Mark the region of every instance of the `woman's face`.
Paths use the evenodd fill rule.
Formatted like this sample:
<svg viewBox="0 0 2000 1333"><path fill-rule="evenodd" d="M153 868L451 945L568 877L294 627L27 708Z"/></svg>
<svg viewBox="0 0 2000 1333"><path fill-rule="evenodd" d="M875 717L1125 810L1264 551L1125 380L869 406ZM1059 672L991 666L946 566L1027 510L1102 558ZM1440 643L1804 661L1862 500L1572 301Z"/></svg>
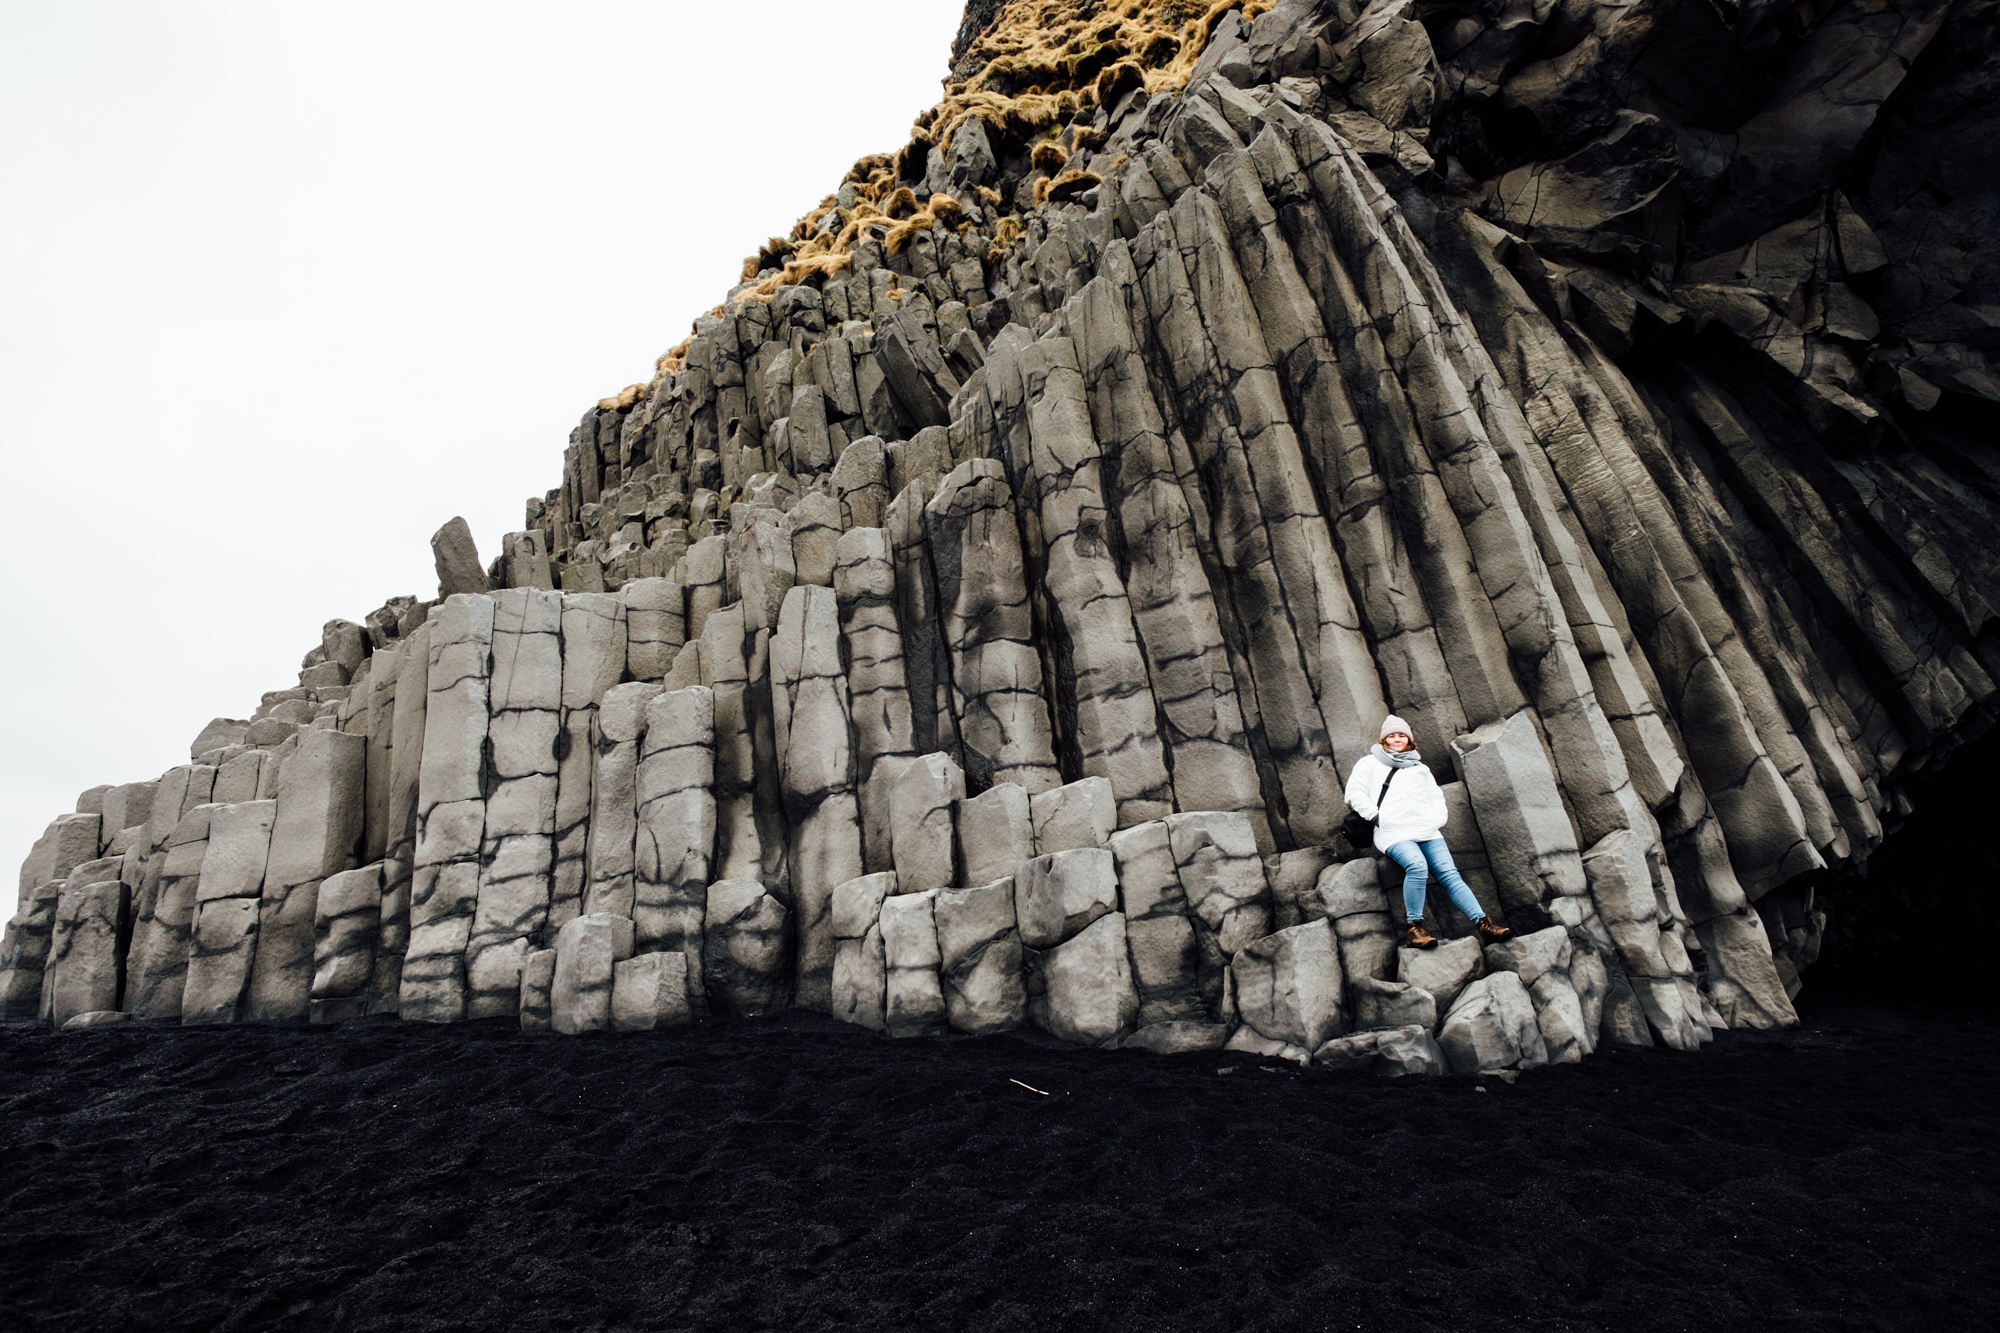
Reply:
<svg viewBox="0 0 2000 1333"><path fill-rule="evenodd" d="M1412 748L1413 744L1412 738L1408 734L1401 732L1392 732L1383 738L1383 744L1390 752L1401 753Z"/></svg>

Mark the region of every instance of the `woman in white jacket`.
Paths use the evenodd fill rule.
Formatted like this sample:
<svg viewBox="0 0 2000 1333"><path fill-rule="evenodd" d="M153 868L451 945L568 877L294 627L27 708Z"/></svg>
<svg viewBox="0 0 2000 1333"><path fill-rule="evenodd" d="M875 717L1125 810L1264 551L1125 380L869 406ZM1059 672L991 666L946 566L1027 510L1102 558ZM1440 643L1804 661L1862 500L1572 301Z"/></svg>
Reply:
<svg viewBox="0 0 2000 1333"><path fill-rule="evenodd" d="M1430 770L1423 764L1404 720L1392 714L1382 723L1380 742L1354 765L1344 796L1351 811L1376 823L1374 846L1404 869L1404 945L1429 949L1437 944L1423 923L1428 878L1435 877L1445 888L1454 906L1476 925L1481 945L1508 939L1512 933L1492 922L1458 873L1441 830L1448 817L1446 801Z"/></svg>

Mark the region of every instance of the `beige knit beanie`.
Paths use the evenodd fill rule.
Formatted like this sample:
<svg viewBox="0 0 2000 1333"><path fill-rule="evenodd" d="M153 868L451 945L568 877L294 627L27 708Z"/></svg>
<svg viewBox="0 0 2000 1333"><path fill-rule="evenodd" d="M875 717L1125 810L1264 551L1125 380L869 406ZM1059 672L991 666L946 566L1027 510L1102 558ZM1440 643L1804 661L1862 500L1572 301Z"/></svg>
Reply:
<svg viewBox="0 0 2000 1333"><path fill-rule="evenodd" d="M1406 735L1412 735L1409 725L1405 720L1398 716L1391 714L1383 722L1378 736L1378 740L1384 739L1392 733L1400 732Z"/></svg>

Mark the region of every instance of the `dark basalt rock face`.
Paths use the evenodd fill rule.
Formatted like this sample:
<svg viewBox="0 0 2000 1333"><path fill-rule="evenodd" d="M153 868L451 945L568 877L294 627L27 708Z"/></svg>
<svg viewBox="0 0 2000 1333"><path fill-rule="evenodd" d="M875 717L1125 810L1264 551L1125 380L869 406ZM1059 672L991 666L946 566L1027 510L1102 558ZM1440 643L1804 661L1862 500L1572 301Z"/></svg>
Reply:
<svg viewBox="0 0 2000 1333"><path fill-rule="evenodd" d="M243 723L218 719L160 782L94 790L30 854L0 968L6 1015L60 1022L143 998L150 1019L387 1013L440 1022L507 1012L561 1031L802 1005L892 1034L1033 1024L1069 1040L1171 1051L1220 1046L1400 1073L1574 1061L1604 1041L1698 1047L1720 1026L1783 1027L1841 885L1857 883L1927 772L1990 726L2000 654L1988 625L2000 601L1996 245L1994 2L1814 6L1281 0L1238 10L1159 0L1115 10L973 0L942 99L900 151L863 159L659 365L659 374L586 412L551 489L484 575L462 522L439 534L440 597L330 624L299 677ZM1448 801L1446 834L1477 897L1517 938L1483 950L1457 912L1436 908L1437 953L1395 949L1394 871L1342 840L1343 786L1390 710L1406 718ZM172 1013L193 936L202 948L202 1014Z"/></svg>

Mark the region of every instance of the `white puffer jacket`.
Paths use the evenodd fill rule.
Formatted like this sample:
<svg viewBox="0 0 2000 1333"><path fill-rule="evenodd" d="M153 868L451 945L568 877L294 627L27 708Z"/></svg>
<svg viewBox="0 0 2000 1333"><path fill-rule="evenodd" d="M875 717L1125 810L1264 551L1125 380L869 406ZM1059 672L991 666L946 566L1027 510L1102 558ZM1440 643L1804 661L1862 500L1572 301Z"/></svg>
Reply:
<svg viewBox="0 0 2000 1333"><path fill-rule="evenodd" d="M1355 763L1345 790L1345 800L1350 809L1366 818L1377 818L1374 846L1381 852L1399 841L1411 840L1421 842L1442 837L1441 830L1448 817L1448 804L1428 767L1420 763L1396 770L1378 753L1379 745ZM1397 773L1378 812L1375 800L1391 770Z"/></svg>

